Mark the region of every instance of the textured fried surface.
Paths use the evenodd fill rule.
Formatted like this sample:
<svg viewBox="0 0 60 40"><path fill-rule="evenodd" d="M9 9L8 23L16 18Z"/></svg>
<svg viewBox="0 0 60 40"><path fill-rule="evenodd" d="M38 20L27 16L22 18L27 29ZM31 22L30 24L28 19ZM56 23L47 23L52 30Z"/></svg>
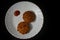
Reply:
<svg viewBox="0 0 60 40"><path fill-rule="evenodd" d="M28 33L29 29L30 31L29 24L25 22L20 22L18 25L17 29L21 34L25 34Z"/></svg>
<svg viewBox="0 0 60 40"><path fill-rule="evenodd" d="M34 12L30 11L26 11L25 13L24 11L23 17L24 21L28 23L29 23L35 20L35 16Z"/></svg>

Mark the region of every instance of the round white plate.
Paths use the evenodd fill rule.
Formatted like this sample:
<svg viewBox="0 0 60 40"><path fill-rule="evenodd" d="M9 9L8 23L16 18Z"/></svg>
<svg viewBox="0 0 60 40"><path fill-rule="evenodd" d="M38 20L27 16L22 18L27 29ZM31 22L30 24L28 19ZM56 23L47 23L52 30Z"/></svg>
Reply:
<svg viewBox="0 0 60 40"><path fill-rule="evenodd" d="M11 6L8 10L5 17L5 24L7 29L10 34L17 38L23 39L27 39L33 37L39 33L43 25L43 15L41 10L38 6L31 2L26 1L22 1L20 2L19 2ZM17 26L19 22L24 21L22 17L24 12L27 11L31 10L34 11L36 16L36 20L30 24L32 24L31 28L32 26L32 28L29 33L28 33L24 35L23 35L17 31ZM21 12L19 16L14 16L14 12L15 10L19 10Z"/></svg>

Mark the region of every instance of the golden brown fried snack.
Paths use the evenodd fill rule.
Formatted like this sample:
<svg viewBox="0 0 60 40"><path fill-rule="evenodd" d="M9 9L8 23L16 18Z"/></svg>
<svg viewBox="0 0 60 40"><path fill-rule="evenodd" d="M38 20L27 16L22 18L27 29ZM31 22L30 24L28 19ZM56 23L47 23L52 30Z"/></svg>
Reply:
<svg viewBox="0 0 60 40"><path fill-rule="evenodd" d="M28 23L24 22L20 22L18 25L17 29L21 34L25 34L29 32L30 28Z"/></svg>
<svg viewBox="0 0 60 40"><path fill-rule="evenodd" d="M28 23L29 23L35 20L36 17L33 11L26 11L25 13L24 11L23 17L24 21Z"/></svg>

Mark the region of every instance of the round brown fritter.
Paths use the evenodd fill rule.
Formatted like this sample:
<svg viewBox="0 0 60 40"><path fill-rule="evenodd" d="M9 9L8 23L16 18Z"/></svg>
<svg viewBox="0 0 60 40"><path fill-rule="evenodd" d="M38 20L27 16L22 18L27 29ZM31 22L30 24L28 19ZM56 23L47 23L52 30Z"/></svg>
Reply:
<svg viewBox="0 0 60 40"><path fill-rule="evenodd" d="M14 16L18 16L20 13L19 9L18 11L17 9L14 13Z"/></svg>
<svg viewBox="0 0 60 40"><path fill-rule="evenodd" d="M26 11L25 13L24 11L23 17L24 21L28 23L29 23L35 20L35 16L36 17L33 11Z"/></svg>
<svg viewBox="0 0 60 40"><path fill-rule="evenodd" d="M28 23L24 22L20 22L18 25L17 30L18 31L22 34L25 34L29 32L30 28Z"/></svg>

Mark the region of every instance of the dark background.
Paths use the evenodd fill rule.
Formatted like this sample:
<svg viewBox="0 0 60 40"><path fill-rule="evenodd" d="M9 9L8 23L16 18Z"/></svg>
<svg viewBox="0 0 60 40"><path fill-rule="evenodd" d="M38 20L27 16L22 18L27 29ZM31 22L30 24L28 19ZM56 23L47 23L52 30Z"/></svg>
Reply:
<svg viewBox="0 0 60 40"><path fill-rule="evenodd" d="M14 4L21 1L26 1L24 0L1 0L0 3L0 40L21 40L23 39L19 39L14 37L6 30L5 23L5 16L8 9ZM34 37L29 39L25 39L28 40L49 40L49 22L48 24L49 20L48 22L49 9L49 1L47 0L35 0L37 1L33 0L29 0L29 1L34 3L39 6L43 13L44 18L44 22L42 30Z"/></svg>

